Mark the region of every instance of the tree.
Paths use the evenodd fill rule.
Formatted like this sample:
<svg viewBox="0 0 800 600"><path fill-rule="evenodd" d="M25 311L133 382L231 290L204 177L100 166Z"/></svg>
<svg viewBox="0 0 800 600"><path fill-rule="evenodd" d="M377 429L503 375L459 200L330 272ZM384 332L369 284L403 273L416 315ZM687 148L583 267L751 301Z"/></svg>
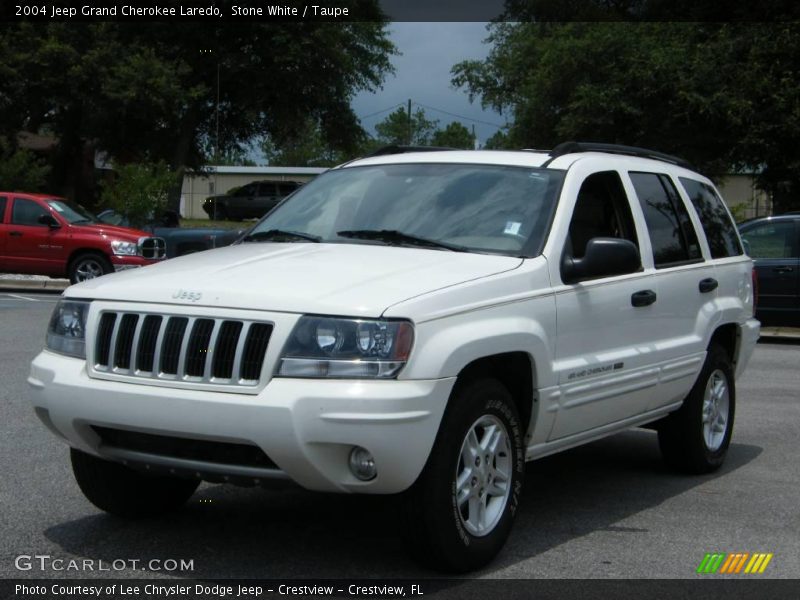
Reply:
<svg viewBox="0 0 800 600"><path fill-rule="evenodd" d="M401 107L391 113L382 121L375 125L375 129L378 135L378 139L385 144L396 145L409 145L424 146L429 144L438 122L426 119L425 110L419 109L413 112L409 124L409 116L405 107Z"/></svg>
<svg viewBox="0 0 800 600"><path fill-rule="evenodd" d="M139 227L144 225L150 220L159 215L167 205L168 193L175 177L163 162L156 164L143 163L139 164L131 163L117 168L114 178L103 184L102 199L104 204L113 208L128 218L132 226Z"/></svg>
<svg viewBox="0 0 800 600"><path fill-rule="evenodd" d="M269 166L293 166L330 167L341 163L359 154L358 149L348 154L333 148L326 143L320 124L308 118L295 134L289 137L279 145L271 138L266 138L261 145L261 149L268 160ZM367 137L363 136L361 143Z"/></svg>
<svg viewBox="0 0 800 600"><path fill-rule="evenodd" d="M471 132L461 123L455 121L450 123L443 129L437 129L433 134L431 138L431 145L436 146L463 149L474 149L474 138Z"/></svg>
<svg viewBox="0 0 800 600"><path fill-rule="evenodd" d="M513 149L513 147L510 143L507 131L499 130L487 139L483 149Z"/></svg>
<svg viewBox="0 0 800 600"><path fill-rule="evenodd" d="M640 145L683 156L711 176L720 176L734 169L758 170L760 186L773 193L778 211L800 206L800 148L795 141L800 137L800 24L795 22L763 24L659 23L577 23L557 24L501 23L491 26L488 41L494 45L486 61L464 61L453 68L453 83L467 90L471 98L480 97L482 104L514 115L507 139L512 146L545 148L570 139Z"/></svg>
<svg viewBox="0 0 800 600"><path fill-rule="evenodd" d="M0 190L9 191L18 191L35 192L44 191L50 168L32 152L20 149L14 149L6 142L0 140Z"/></svg>
<svg viewBox="0 0 800 600"><path fill-rule="evenodd" d="M309 117L318 123L326 145L347 150L358 146L363 133L349 103L357 91L376 89L390 70L389 56L394 51L383 22L321 22L279 23L244 21L233 24L183 23L178 28L169 23L136 24L111 22L93 23L9 23L0 39L0 77L4 86L0 98L0 124L6 134L47 128L60 140L53 161L55 185L79 197L87 192L75 178L75 161L90 143L111 155L115 164L165 161L175 172L172 200L176 203L184 167L198 167L208 159L202 150L210 144L218 157L241 149L258 135L269 135L277 144L291 138Z"/></svg>

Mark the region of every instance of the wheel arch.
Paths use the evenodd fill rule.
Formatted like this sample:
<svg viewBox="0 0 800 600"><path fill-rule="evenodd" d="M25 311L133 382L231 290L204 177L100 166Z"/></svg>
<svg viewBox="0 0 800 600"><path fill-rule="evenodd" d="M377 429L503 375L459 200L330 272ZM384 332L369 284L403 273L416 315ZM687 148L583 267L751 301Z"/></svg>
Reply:
<svg viewBox="0 0 800 600"><path fill-rule="evenodd" d="M458 374L456 386L466 385L471 381L482 378L492 378L497 380L506 387L511 394L526 432L530 430L534 414L533 407L535 401L536 379L536 369L534 359L529 353L522 351L511 351L482 357L474 360L463 367Z"/></svg>
<svg viewBox="0 0 800 600"><path fill-rule="evenodd" d="M739 325L735 323L727 323L718 326L713 333L710 338L708 346L709 348L713 345L718 345L724 349L730 360L735 373L741 342L741 331Z"/></svg>

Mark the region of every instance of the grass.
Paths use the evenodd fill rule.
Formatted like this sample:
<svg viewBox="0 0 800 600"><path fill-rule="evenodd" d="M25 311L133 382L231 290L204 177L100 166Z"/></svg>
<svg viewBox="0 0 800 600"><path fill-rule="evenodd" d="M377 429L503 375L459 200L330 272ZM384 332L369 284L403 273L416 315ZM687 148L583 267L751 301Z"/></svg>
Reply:
<svg viewBox="0 0 800 600"><path fill-rule="evenodd" d="M250 227L254 221L228 221L204 219L190 219L181 219L181 227L192 228L214 228L237 229L244 229Z"/></svg>

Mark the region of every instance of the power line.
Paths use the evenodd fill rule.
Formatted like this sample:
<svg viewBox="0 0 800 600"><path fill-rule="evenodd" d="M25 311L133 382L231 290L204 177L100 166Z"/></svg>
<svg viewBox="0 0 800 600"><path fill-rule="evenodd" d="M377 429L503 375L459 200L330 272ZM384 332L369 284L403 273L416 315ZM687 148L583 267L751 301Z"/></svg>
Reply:
<svg viewBox="0 0 800 600"><path fill-rule="evenodd" d="M359 117L358 118L362 120L384 113L404 105L404 103L398 103L387 108Z"/></svg>
<svg viewBox="0 0 800 600"><path fill-rule="evenodd" d="M429 110L431 110L445 114L450 116L491 126L495 127L500 129L506 126L495 123L472 118L447 111L423 104L415 101L413 104Z"/></svg>

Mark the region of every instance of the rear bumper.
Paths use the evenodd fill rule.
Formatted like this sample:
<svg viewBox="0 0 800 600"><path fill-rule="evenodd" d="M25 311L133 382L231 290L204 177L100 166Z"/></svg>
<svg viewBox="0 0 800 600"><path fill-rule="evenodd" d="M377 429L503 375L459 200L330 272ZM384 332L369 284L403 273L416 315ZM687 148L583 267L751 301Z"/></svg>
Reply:
<svg viewBox="0 0 800 600"><path fill-rule="evenodd" d="M744 371L753 353L760 335L761 323L754 318L750 318L741 326L740 333L740 345L736 364L735 375L737 380Z"/></svg>
<svg viewBox="0 0 800 600"><path fill-rule="evenodd" d="M274 473L261 473L266 478L289 478L309 490L372 493L397 493L411 486L428 460L454 379L385 381L311 380L275 378L257 395L164 388L88 378L84 361L44 351L33 361L28 381L32 389L32 401L42 421L76 448L114 460L123 460L127 456L103 445L93 425L167 436L258 446L277 467ZM151 456L149 463L182 471L195 467L201 474L214 473L224 479L229 475L233 480L249 473L255 481L260 473L227 465L190 463L166 456ZM378 476L370 482L358 481L347 467L350 451L356 444L369 450L375 458ZM148 463L148 456L134 456L135 462Z"/></svg>

